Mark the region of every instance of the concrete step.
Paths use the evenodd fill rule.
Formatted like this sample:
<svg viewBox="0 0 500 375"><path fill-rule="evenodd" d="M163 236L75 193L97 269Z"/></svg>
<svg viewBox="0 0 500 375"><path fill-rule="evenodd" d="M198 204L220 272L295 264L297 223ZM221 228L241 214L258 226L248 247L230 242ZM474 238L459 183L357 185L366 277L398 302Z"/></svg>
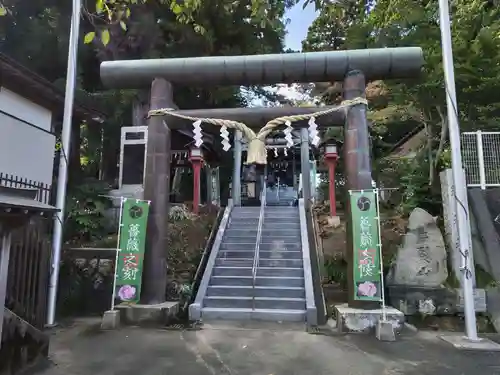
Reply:
<svg viewBox="0 0 500 375"><path fill-rule="evenodd" d="M300 251L284 250L286 251L259 251L259 259L302 259L302 252Z"/></svg>
<svg viewBox="0 0 500 375"><path fill-rule="evenodd" d="M232 212L234 213L251 212L260 212L260 207L246 207L234 206Z"/></svg>
<svg viewBox="0 0 500 375"><path fill-rule="evenodd" d="M253 256L250 258L232 258L228 259L222 258L217 258L215 264L216 267L220 266L227 267L253 267L254 262L253 257Z"/></svg>
<svg viewBox="0 0 500 375"><path fill-rule="evenodd" d="M289 268L267 267L263 268L261 267L257 267L256 272L256 276L270 276L293 277L303 277L303 268ZM236 267L218 266L213 269L212 275L217 276L253 276L253 267Z"/></svg>
<svg viewBox="0 0 500 375"><path fill-rule="evenodd" d="M277 239L279 240L274 240L262 241L259 246L260 251L301 251L301 244L300 242L296 243L287 242L282 239Z"/></svg>
<svg viewBox="0 0 500 375"><path fill-rule="evenodd" d="M248 217L250 216L239 216L231 218L229 224L238 223L251 223L253 227L254 226L257 226L259 221L259 216L255 217L255 216Z"/></svg>
<svg viewBox="0 0 500 375"><path fill-rule="evenodd" d="M275 297L254 297L254 309L268 309L291 310L305 310L306 307L305 298L297 298Z"/></svg>
<svg viewBox="0 0 500 375"><path fill-rule="evenodd" d="M277 221L273 220L267 220L269 221L264 221L263 225L263 229L270 230L282 230L280 229L289 230L300 230L300 223L281 223Z"/></svg>
<svg viewBox="0 0 500 375"><path fill-rule="evenodd" d="M241 237L235 236L231 234L225 234L223 240L223 242L229 242L235 244L245 243L248 244L253 242L253 246L255 249L255 243L257 239L255 235L253 237L252 235Z"/></svg>
<svg viewBox="0 0 500 375"><path fill-rule="evenodd" d="M285 268L289 267L296 268L302 268L303 266L303 259L265 259L259 258L259 267L272 267Z"/></svg>
<svg viewBox="0 0 500 375"><path fill-rule="evenodd" d="M242 221L240 222L236 222L228 223L228 227L227 227L226 231L239 230L248 230L248 229L252 230L257 230L258 226L258 220L254 223L250 223L247 221Z"/></svg>
<svg viewBox="0 0 500 375"><path fill-rule="evenodd" d="M272 276L264 277L259 277L261 276L255 278L255 286L267 286L290 287L304 287L304 277L270 277Z"/></svg>
<svg viewBox="0 0 500 375"><path fill-rule="evenodd" d="M257 226L259 221L259 217L234 217L230 219L228 223L229 226L236 224L242 224L251 225L256 227Z"/></svg>
<svg viewBox="0 0 500 375"><path fill-rule="evenodd" d="M219 266L215 266L217 267L213 268L212 275L215 276L253 276L253 268L251 267L235 267Z"/></svg>
<svg viewBox="0 0 500 375"><path fill-rule="evenodd" d="M284 250L280 250L278 251L259 251L259 258L262 259L302 259L302 251ZM239 250L220 250L217 258L230 258L254 258L255 254L255 251Z"/></svg>
<svg viewBox="0 0 500 375"><path fill-rule="evenodd" d="M251 237L256 238L258 230L256 229L251 228L247 226L247 228L246 229L242 228L232 228L226 231L225 234L226 237Z"/></svg>
<svg viewBox="0 0 500 375"><path fill-rule="evenodd" d="M257 276L270 276L293 277L302 277L304 276L304 272L302 267L300 268L288 268L268 267L257 267Z"/></svg>
<svg viewBox="0 0 500 375"><path fill-rule="evenodd" d="M271 228L264 224L262 230L262 235L270 236L283 237L297 236L300 237L300 228L291 228L284 224L282 228ZM227 229L224 236L228 237L256 237L259 229L255 229L247 225L247 228L241 227Z"/></svg>
<svg viewBox="0 0 500 375"><path fill-rule="evenodd" d="M249 251L254 251L255 249L255 239L252 243L251 241L246 243L238 243L227 240L224 240L221 245L220 247L220 251L234 250ZM245 257L240 257L243 258Z"/></svg>
<svg viewBox="0 0 500 375"><path fill-rule="evenodd" d="M283 235L269 234L262 233L261 238L261 243L266 243L279 242L283 240L287 244L293 243L298 244L301 242L301 237L300 233L296 233L287 235Z"/></svg>
<svg viewBox="0 0 500 375"><path fill-rule="evenodd" d="M206 296L203 300L203 307L222 308L248 308L253 309L253 299L251 296L247 297L237 296Z"/></svg>
<svg viewBox="0 0 500 375"><path fill-rule="evenodd" d="M299 218L295 218L292 216L288 214L284 214L282 215L265 215L264 218L264 223L271 221L277 222L281 224L289 223L292 224L297 224L301 223Z"/></svg>
<svg viewBox="0 0 500 375"><path fill-rule="evenodd" d="M300 238L301 232L300 234L300 229L288 228L290 227L284 226L284 228L270 228L267 226L263 225L262 232L261 231L262 236L273 236L282 237L297 236Z"/></svg>
<svg viewBox="0 0 500 375"><path fill-rule="evenodd" d="M210 280L209 285L214 286L253 286L253 276L211 276Z"/></svg>
<svg viewBox="0 0 500 375"><path fill-rule="evenodd" d="M294 268L303 268L303 259L265 259L259 258L258 266L261 267ZM216 259L215 266L232 267L253 267L253 262L254 262L253 258L228 258L230 259L220 258Z"/></svg>
<svg viewBox="0 0 500 375"><path fill-rule="evenodd" d="M306 310L290 310L268 309L250 309L246 308L238 309L233 308L229 309L223 308L216 308L204 307L202 310L202 320L216 320L220 319L231 320L259 320L263 321L290 322L304 322L306 317Z"/></svg>
<svg viewBox="0 0 500 375"><path fill-rule="evenodd" d="M305 298L305 291L303 287L271 287L269 286L265 287L259 286L255 287L249 286L209 286L207 290L207 296L232 296L253 297L251 296L260 297L271 297L294 298Z"/></svg>
<svg viewBox="0 0 500 375"><path fill-rule="evenodd" d="M255 286L261 286L265 287L269 286L284 287L304 287L304 278L300 277L263 277L259 276L255 278ZM216 286L253 286L253 276L211 276L209 285Z"/></svg>
<svg viewBox="0 0 500 375"><path fill-rule="evenodd" d="M262 251L301 251L301 242L289 243L282 239L265 239L267 240L260 243L259 248ZM233 242L233 237L223 241L220 248L220 251L229 251L227 250L236 251L255 251L255 241L246 243L240 242Z"/></svg>
<svg viewBox="0 0 500 375"><path fill-rule="evenodd" d="M221 308L238 308L271 309L294 310L298 310L305 309L305 298L291 298L269 297L258 297L226 296L209 296L204 298L203 303L204 307Z"/></svg>
<svg viewBox="0 0 500 375"><path fill-rule="evenodd" d="M297 245L300 243L300 239L298 242L297 237L283 236L273 236L271 237L262 237L261 242L261 244L270 243L283 243L287 245Z"/></svg>
<svg viewBox="0 0 500 375"><path fill-rule="evenodd" d="M219 259L223 258L227 259L228 258L254 258L255 252L254 250L248 251L250 250L220 250L217 257Z"/></svg>

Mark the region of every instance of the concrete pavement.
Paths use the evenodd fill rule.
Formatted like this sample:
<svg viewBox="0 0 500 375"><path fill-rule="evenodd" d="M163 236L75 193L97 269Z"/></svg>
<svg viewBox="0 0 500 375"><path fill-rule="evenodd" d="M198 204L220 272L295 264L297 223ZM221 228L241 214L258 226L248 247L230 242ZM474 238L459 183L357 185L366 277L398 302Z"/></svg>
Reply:
<svg viewBox="0 0 500 375"><path fill-rule="evenodd" d="M434 333L403 334L396 342L379 342L372 336L356 335L336 336L314 335L306 333L302 327L294 325L267 324L262 326L233 324L206 325L202 331L171 331L128 327L113 331L102 332L97 329L99 322L92 323L87 320L72 327L55 330L51 346L51 358L53 365L38 374L42 375L160 375L164 374L187 375L384 375L500 375L500 353L470 352L460 352L445 343Z"/></svg>

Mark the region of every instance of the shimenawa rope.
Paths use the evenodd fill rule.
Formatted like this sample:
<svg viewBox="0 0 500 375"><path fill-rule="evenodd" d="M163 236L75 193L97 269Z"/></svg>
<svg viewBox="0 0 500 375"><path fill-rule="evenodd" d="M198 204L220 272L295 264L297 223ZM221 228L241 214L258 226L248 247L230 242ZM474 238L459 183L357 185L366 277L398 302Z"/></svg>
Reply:
<svg viewBox="0 0 500 375"><path fill-rule="evenodd" d="M198 118L180 114L171 108L164 108L148 111L148 117L157 116L163 116L168 115L195 122L197 121L222 127L225 126L236 130L240 130L247 139L249 143L246 164L266 164L267 160L265 144L265 138L280 126L289 122L293 122L310 119L310 118L322 116L360 104L368 105L367 99L361 97L357 97L353 99L342 101L340 105L322 111L318 111L313 113L287 116L278 117L270 121L256 133L242 122L231 120L211 118Z"/></svg>

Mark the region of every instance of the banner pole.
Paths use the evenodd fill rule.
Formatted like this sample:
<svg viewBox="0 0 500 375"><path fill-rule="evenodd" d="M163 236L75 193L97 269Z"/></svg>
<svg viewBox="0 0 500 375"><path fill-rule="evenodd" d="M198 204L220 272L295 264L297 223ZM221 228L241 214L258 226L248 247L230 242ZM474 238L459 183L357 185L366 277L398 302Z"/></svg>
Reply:
<svg viewBox="0 0 500 375"><path fill-rule="evenodd" d="M116 290L116 284L118 265L118 259L120 251L120 240L122 228L123 224L122 225L123 215L123 205L127 198L121 197L120 198L120 202L119 221L116 253L115 258L114 272L112 293L111 308L110 310L114 310L115 306Z"/></svg>
<svg viewBox="0 0 500 375"><path fill-rule="evenodd" d="M378 222L378 247L380 263L380 281L381 291L382 313L382 319L384 322L387 321L387 316L385 300L385 284L383 268L382 244L381 233L381 216L380 211L379 192L379 188L374 189L376 197L377 220Z"/></svg>

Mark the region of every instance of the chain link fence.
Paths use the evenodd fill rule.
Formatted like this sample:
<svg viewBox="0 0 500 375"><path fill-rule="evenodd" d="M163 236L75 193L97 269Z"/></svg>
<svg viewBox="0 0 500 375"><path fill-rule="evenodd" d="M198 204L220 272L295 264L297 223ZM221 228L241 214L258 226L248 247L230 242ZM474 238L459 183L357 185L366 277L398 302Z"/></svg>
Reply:
<svg viewBox="0 0 500 375"><path fill-rule="evenodd" d="M463 165L465 171L467 186L472 187L480 187L484 189L487 187L496 187L500 186L500 132L487 132L477 131L475 132L465 132L461 134L461 138Z"/></svg>

